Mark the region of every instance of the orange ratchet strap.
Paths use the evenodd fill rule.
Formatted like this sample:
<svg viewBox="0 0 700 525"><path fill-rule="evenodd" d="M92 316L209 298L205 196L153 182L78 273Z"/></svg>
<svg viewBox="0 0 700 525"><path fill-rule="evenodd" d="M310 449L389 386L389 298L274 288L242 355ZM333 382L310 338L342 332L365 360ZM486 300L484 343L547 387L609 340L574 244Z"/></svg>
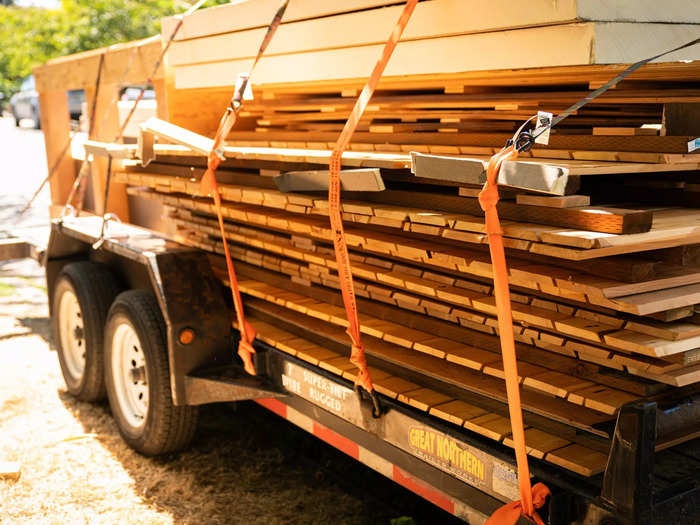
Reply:
<svg viewBox="0 0 700 525"><path fill-rule="evenodd" d="M241 336L238 349L238 354L243 361L246 372L252 375L257 375L251 355L255 353L252 343L255 338L255 330L245 319L242 300L234 267L230 254L225 229L221 205L221 199L215 174L216 170L224 157L223 152L224 140L236 122L250 74L252 73L280 24L289 0L283 0L274 17L269 25L265 36L247 76L242 76L229 105L220 122L213 144L212 149L208 156L207 169L201 180L199 193L213 197L223 244L230 287L235 308L238 326Z"/></svg>
<svg viewBox="0 0 700 525"><path fill-rule="evenodd" d="M347 147L363 113L409 20L418 0L408 0L384 48L382 55L376 64L353 109L337 141L329 162L329 213L333 236L334 247L343 300L348 320L347 332L352 342L350 360L359 370L355 385L363 388L372 395L374 389L366 362L364 347L361 341L361 332L349 256L343 227L340 202L341 187L340 180L341 161L343 152ZM372 398L375 405L375 416L378 416L378 402L374 394Z"/></svg>
<svg viewBox="0 0 700 525"><path fill-rule="evenodd" d="M499 330L511 424L517 465L520 494L520 501L510 503L498 509L487 522L487 525L513 525L521 515L538 524L544 523L534 510L543 505L550 491L544 484L539 483L531 487L522 414L512 322L512 316L505 254L497 208L499 197L497 183L498 173L503 162L517 157L519 151L529 151L538 137L581 108L613 87L639 68L652 61L673 52L699 44L700 37L680 46L634 63L603 85L569 107L545 124L539 126L532 131L525 131L525 127L536 117L529 118L517 131L506 147L492 157L488 163L486 183L479 195L479 201L484 212L492 263Z"/></svg>
<svg viewBox="0 0 700 525"><path fill-rule="evenodd" d="M498 323L508 403L518 474L520 501L510 503L498 509L487 521L487 525L498 525L515 524L521 515L540 525L544 524L534 509L542 507L550 490L541 483L531 486L520 396L509 287L507 266L501 228L497 208L499 197L497 178L501 166L504 161L516 158L519 152L512 144L494 155L489 161L487 168L486 182L478 198L481 206L485 213L485 222L491 256Z"/></svg>

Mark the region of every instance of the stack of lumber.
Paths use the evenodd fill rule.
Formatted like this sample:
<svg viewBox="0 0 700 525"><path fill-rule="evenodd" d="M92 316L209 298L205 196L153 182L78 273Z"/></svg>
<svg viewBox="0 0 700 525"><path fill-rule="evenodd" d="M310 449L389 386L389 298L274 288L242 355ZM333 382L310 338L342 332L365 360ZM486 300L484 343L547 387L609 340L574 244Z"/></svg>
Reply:
<svg viewBox="0 0 700 525"><path fill-rule="evenodd" d="M505 1L426 0L419 3L355 137L357 149L391 151L429 151L438 153L491 154L512 134L514 127L541 109L558 112L625 69L618 65L640 60L697 38L700 8L685 1L608 3L597 0L535 1L520 5ZM244 106L245 128L268 134L236 132L229 138L242 142L293 143L308 147L334 141L403 6L394 0L310 1L290 5L283 22L254 73L255 97ZM700 59L700 49L694 47L664 57L666 63L647 66L619 86L560 125L546 148L538 147L532 155L567 159L662 162L687 152L686 130L670 131L674 138L654 137L662 123L662 104L698 102L700 66L675 62L680 59ZM278 1L269 0L206 9L186 18L168 54L175 88L169 92L169 121L203 133L213 133L239 73L247 72ZM169 38L179 19L164 19L162 37ZM620 144L618 134L640 134L637 140Z"/></svg>
<svg viewBox="0 0 700 525"><path fill-rule="evenodd" d="M362 327L372 378L380 393L510 447L511 441L487 238L477 196L486 162L524 120L540 109L557 113L625 68L621 65L692 40L699 33L700 11L686 2L625 2L623 6L597 1L472 2L429 0L420 2L343 163L343 212ZM530 455L588 477L604 471L617 410L626 403L641 399L669 402L698 392L700 383L700 157L687 146L700 133L696 117L700 100L700 62L675 62L700 58L700 48L691 48L642 69L553 130L548 146L539 145L526 157L503 166L500 210L507 252L527 440ZM326 193L312 183L323 178L332 146L402 6L379 0L293 2L253 81L253 99L244 102L244 118L230 136L218 173L227 233L249 319L263 342L348 379L354 379L332 240ZM187 18L167 57L174 79L167 96L169 121L211 137L238 73L247 70L278 0L260 0L202 10ZM145 167L138 159L125 159L114 180L128 185L131 198L165 205L168 225L179 241L208 251L216 274L226 283L222 244L212 200L199 195L199 180L206 166L205 150L172 144L175 133L160 135L153 161ZM305 171L310 191L280 191L300 182L296 172ZM168 37L177 21L165 19L162 34ZM659 445L664 447L694 436L685 433ZM137 155L131 145L121 157Z"/></svg>

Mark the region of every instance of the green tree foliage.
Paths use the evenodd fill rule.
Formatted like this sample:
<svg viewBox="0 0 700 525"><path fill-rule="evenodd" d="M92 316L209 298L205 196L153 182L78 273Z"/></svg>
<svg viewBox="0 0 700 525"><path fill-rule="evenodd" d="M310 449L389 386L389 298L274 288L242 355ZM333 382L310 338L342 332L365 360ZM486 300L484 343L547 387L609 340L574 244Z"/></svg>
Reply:
<svg viewBox="0 0 700 525"><path fill-rule="evenodd" d="M17 89L21 79L30 74L33 68L51 58L155 35L160 31L160 19L186 10L192 2L181 0L62 0L60 9L48 9L29 7L6 6L7 0L0 0L0 91L7 96ZM211 1L206 3L204 7L227 2L225 0Z"/></svg>

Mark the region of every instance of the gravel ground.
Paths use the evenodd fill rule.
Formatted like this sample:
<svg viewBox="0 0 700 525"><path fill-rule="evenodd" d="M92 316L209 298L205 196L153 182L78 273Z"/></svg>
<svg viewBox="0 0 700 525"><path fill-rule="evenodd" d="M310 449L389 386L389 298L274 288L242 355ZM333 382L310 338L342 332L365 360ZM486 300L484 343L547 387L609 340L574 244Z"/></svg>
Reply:
<svg viewBox="0 0 700 525"><path fill-rule="evenodd" d="M268 525L280 523L390 523L394 525L453 522L451 517L411 493L253 403L204 407L199 430L190 451L152 460L136 454L122 442L106 403L92 405L77 401L67 394L56 355L52 349L43 271L35 262L29 260L0 263L0 461L20 461L21 475L18 481L0 480L0 524L39 524L258 523ZM3 177L11 189L0 196L0 236L28 232L35 236L46 235L48 192L43 191L33 208L21 218L22 230L18 229L18 212L46 173L41 132L27 129L16 130L9 119L0 119L0 143L5 144Z"/></svg>

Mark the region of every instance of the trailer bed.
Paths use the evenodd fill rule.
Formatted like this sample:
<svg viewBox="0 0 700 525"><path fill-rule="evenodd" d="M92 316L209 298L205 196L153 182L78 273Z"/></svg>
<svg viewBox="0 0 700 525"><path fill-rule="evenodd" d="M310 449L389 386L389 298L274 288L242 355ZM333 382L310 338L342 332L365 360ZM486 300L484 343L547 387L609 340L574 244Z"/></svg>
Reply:
<svg viewBox="0 0 700 525"><path fill-rule="evenodd" d="M176 405L251 399L451 513L473 523L483 522L501 504L519 497L514 457L505 430L498 431L501 415L475 396L480 414L474 415L458 389L452 389L456 398L430 402L432 387L445 382L434 378L420 385L427 372L396 361L375 378L384 413L374 419L370 400L360 398L353 389L353 369L343 365L344 356L330 340L326 347L286 330L294 326L293 312L260 299L247 301L252 323L265 326L255 343L258 377L247 376L236 362L231 339L207 359L193 360L194 349L182 354L170 337L171 382ZM559 435L567 427L572 441L561 447L561 436L552 435L548 445L561 452L549 457L545 445L548 441L542 430L532 433L530 459L533 481L543 481L553 490L548 510L549 523L597 523L612 515L625 522L656 523L662 516L672 522L698 520L697 498L700 494L700 439L693 437L693 415L699 403L691 394L682 400L635 401L622 406L617 415L583 430L556 422ZM205 270L211 265L206 254L147 229L109 222L104 241L98 244L102 218L87 216L53 221L47 256L48 286L62 264L82 258L107 262L131 280L134 287L154 287L170 330L179 330L178 315L186 317L185 325L201 330L198 321L200 298L188 296L200 289L222 302L224 289L210 289ZM211 310L211 316L229 326L232 313L229 306L223 311ZM587 461L599 466L594 470L581 470ZM195 275L183 261L201 270ZM329 336L319 321L318 333ZM370 364L377 370L378 361L370 357ZM672 419L685 414L684 424ZM609 446L609 454L594 449Z"/></svg>

